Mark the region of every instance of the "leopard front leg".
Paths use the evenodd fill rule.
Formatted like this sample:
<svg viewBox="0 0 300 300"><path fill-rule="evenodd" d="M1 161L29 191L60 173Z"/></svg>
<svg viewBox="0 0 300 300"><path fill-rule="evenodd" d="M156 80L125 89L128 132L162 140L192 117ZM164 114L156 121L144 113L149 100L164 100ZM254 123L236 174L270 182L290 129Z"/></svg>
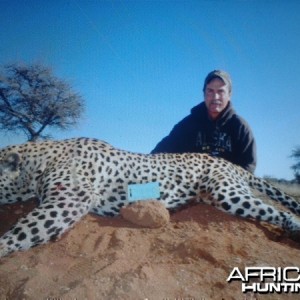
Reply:
<svg viewBox="0 0 300 300"><path fill-rule="evenodd" d="M76 185L74 182L67 182L63 184L57 181L50 186L44 186L44 191L41 195L42 203L25 217L21 219L6 233L0 239L0 258L12 252L20 250L26 250L37 245L46 243L50 240L58 238L75 223L88 213L93 203L93 195L91 186L84 177L82 181L77 177Z"/></svg>

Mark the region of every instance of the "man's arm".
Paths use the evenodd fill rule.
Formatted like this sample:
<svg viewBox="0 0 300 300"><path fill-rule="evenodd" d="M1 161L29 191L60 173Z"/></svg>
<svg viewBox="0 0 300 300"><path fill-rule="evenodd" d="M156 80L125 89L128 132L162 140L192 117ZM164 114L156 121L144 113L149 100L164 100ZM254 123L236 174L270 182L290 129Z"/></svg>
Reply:
<svg viewBox="0 0 300 300"><path fill-rule="evenodd" d="M180 146L178 143L179 138L181 134L181 131L179 127L178 129L178 125L175 125L173 129L171 131L168 136L164 137L156 146L151 152L151 154L160 153L173 153L180 152L179 150Z"/></svg>
<svg viewBox="0 0 300 300"><path fill-rule="evenodd" d="M191 121L189 116L188 116L175 125L169 134L169 135L162 139L151 152L151 154L160 153L177 153L188 152L191 142L189 137L191 132L190 128L191 126Z"/></svg>
<svg viewBox="0 0 300 300"><path fill-rule="evenodd" d="M256 147L256 143L250 127L249 127L247 123L246 126L243 126L240 135L239 143L240 141L240 143L237 156L238 156L238 164L248 171L252 173L255 171L257 162Z"/></svg>

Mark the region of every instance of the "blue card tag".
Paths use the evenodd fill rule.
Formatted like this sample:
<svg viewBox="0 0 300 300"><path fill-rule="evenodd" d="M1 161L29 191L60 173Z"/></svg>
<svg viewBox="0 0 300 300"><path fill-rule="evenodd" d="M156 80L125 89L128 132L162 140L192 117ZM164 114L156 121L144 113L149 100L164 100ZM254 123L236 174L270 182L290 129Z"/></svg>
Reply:
<svg viewBox="0 0 300 300"><path fill-rule="evenodd" d="M132 184L128 185L128 190L127 188L129 202L134 202L140 200L154 199L158 199L160 196L159 182L150 182L150 183L138 184Z"/></svg>

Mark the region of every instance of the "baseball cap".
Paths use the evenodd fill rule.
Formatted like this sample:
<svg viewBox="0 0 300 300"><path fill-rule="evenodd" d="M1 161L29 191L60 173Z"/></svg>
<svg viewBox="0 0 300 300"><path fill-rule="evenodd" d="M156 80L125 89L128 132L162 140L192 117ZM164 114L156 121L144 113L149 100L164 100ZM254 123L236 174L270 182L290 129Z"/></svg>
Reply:
<svg viewBox="0 0 300 300"><path fill-rule="evenodd" d="M232 84L231 79L229 74L224 71L220 70L215 70L211 72L206 76L204 83L203 90L204 93L207 84L214 79L217 78L221 79L228 87L229 93L231 96L232 88Z"/></svg>

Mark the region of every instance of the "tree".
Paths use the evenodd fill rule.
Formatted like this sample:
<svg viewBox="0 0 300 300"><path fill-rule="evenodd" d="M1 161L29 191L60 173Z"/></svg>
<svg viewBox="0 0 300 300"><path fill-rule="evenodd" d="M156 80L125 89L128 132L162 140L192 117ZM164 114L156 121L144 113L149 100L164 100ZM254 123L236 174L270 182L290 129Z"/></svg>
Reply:
<svg viewBox="0 0 300 300"><path fill-rule="evenodd" d="M292 153L291 157L295 159L296 161L296 162L291 168L293 169L295 176L296 182L300 183L300 146L299 146L293 150Z"/></svg>
<svg viewBox="0 0 300 300"><path fill-rule="evenodd" d="M10 64L2 68L0 75L0 130L16 133L20 131L26 134L29 141L35 141L39 138L45 139L51 137L44 134L45 129L48 127L64 130L76 125L84 110L84 103L82 97L77 93L72 91L71 87L66 81L59 79L53 75L50 69L39 64L30 65L16 64Z"/></svg>

